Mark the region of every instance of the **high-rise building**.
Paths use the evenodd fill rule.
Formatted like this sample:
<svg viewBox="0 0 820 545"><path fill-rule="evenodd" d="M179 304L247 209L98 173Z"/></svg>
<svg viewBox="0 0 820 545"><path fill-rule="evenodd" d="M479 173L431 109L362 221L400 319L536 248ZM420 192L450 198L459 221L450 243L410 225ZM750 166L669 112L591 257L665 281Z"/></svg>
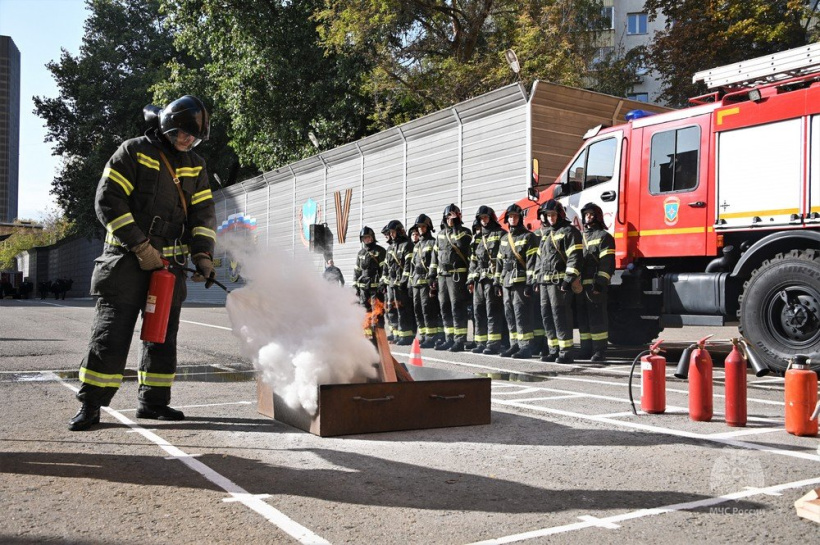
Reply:
<svg viewBox="0 0 820 545"><path fill-rule="evenodd" d="M0 36L0 222L11 222L17 218L18 208L19 146L20 124L20 53L12 39L7 36Z"/></svg>
<svg viewBox="0 0 820 545"><path fill-rule="evenodd" d="M649 46L653 41L655 32L664 29L666 19L662 14L658 14L656 20L650 21L644 6L646 0L603 0L604 10L604 15L611 23L611 29L603 34L599 54L600 58L605 58L608 52L622 55L639 46ZM634 87L627 97L634 100L657 103L661 90L661 85L654 72L647 67L639 70Z"/></svg>

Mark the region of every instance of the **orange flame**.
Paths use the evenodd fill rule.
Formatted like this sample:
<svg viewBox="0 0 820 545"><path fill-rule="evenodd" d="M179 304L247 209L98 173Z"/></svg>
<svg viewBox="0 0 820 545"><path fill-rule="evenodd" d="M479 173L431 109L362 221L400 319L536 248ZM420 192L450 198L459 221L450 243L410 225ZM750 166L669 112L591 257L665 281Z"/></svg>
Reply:
<svg viewBox="0 0 820 545"><path fill-rule="evenodd" d="M384 305L382 301L376 297L372 297L371 300L371 311L367 313L364 321L363 326L366 329L374 327L379 323L381 317L384 313Z"/></svg>

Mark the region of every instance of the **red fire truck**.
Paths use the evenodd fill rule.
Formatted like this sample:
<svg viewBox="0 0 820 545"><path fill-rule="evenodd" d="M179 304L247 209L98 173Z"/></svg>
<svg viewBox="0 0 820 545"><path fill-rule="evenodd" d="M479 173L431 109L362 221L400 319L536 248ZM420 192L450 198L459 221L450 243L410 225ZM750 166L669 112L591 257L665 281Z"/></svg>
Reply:
<svg viewBox="0 0 820 545"><path fill-rule="evenodd" d="M564 204L577 226L579 209L589 201L601 205L616 241L617 273L610 292L610 341L619 344L645 344L664 328L688 325L727 325L736 323L759 357L775 371L784 372L788 357L805 352L820 368L820 44L813 45L698 73L693 81L705 81L711 93L692 99L690 108L652 116L634 112L623 125L590 129L583 145L556 181L540 194L530 189L530 208L554 196Z"/></svg>

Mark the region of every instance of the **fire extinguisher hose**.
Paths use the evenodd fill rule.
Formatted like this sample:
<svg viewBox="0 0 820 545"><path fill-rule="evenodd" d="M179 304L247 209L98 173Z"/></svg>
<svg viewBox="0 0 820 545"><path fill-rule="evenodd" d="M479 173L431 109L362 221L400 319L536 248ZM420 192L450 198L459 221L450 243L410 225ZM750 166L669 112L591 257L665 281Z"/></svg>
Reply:
<svg viewBox="0 0 820 545"><path fill-rule="evenodd" d="M629 377L629 399L631 404L631 408L633 415L637 415L637 413L634 402L632 390L632 385L634 370L637 364L643 356L651 353L651 350L645 350L637 355L632 364Z"/></svg>
<svg viewBox="0 0 820 545"><path fill-rule="evenodd" d="M230 290L224 285L220 282L212 278L206 281L206 287L208 287L212 284L216 285L223 289L226 293L230 294ZM181 270L188 272L194 273L198 273L197 269L176 266L172 265L172 267Z"/></svg>

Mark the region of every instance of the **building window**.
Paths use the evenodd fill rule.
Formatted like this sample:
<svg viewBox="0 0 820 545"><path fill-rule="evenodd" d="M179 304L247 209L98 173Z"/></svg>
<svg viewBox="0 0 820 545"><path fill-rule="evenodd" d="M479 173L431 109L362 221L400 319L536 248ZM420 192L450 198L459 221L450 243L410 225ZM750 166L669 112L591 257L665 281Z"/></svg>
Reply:
<svg viewBox="0 0 820 545"><path fill-rule="evenodd" d="M601 11L602 25L603 29L611 30L614 29L614 7L611 6L607 7L602 7Z"/></svg>
<svg viewBox="0 0 820 545"><path fill-rule="evenodd" d="M629 13L627 16L627 35L634 35L647 34L647 13Z"/></svg>
<svg viewBox="0 0 820 545"><path fill-rule="evenodd" d="M627 94L627 98L633 100L641 102L649 102L649 98L648 93L643 92L641 93L631 93Z"/></svg>

